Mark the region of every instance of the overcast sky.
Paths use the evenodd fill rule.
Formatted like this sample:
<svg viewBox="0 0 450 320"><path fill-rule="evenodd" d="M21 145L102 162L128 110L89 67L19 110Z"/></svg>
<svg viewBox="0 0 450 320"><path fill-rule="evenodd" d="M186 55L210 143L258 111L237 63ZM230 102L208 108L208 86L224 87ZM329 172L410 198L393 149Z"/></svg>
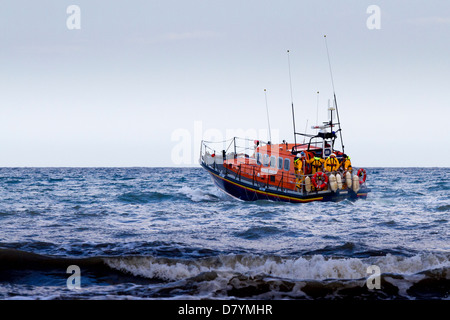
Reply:
<svg viewBox="0 0 450 320"><path fill-rule="evenodd" d="M450 106L450 1L243 1L191 1L100 1L31 1L5 0L0 3L0 166L198 166L198 145L205 134L227 137L227 133L252 130L260 133L259 139L267 140L267 122L264 89L266 89L272 134L276 133L280 139L293 140L287 49L289 51L297 130L301 131L315 123L318 90L321 121L325 119L327 102L333 95L324 37L326 33L343 132L345 148L355 166L450 166L449 128ZM368 10L371 5L379 6L379 16ZM67 10L70 5L78 5L79 13Z"/></svg>

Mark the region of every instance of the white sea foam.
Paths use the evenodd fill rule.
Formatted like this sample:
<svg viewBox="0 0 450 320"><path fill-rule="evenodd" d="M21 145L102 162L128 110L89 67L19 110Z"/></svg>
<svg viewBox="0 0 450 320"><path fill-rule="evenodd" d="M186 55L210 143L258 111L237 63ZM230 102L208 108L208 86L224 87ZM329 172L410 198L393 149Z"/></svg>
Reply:
<svg viewBox="0 0 450 320"><path fill-rule="evenodd" d="M185 195L193 201L195 202L208 201L212 201L216 200L221 197L222 197L222 194L215 188L209 188L203 189L197 188L193 188L186 186L184 186L179 189L179 192Z"/></svg>
<svg viewBox="0 0 450 320"><path fill-rule="evenodd" d="M148 278L155 278L169 281L173 281L194 276L204 271L209 271L206 267L197 266L195 263L185 263L167 259L159 259L152 257L128 257L126 258L106 258L105 261L109 267L129 273L135 276L140 276Z"/></svg>
<svg viewBox="0 0 450 320"><path fill-rule="evenodd" d="M378 257L374 260L374 264L378 265L382 273L409 274L413 274L428 270L439 268L450 268L450 264L449 255L444 254L428 253L423 253L408 257L397 256L390 254L385 255L387 256Z"/></svg>
<svg viewBox="0 0 450 320"><path fill-rule="evenodd" d="M380 267L381 274L387 273L409 275L432 269L450 267L448 256L433 254L422 254L411 257L401 257L388 254L386 256L362 259L358 258L329 258L322 255L316 255L308 257L286 258L267 256L239 255L227 255L216 257L191 260L145 257L105 258L107 265L114 269L120 270L138 276L160 279L166 281L175 281L195 277L202 273L214 271L222 277L231 277L237 274L249 276L268 276L291 280L355 279L368 277L367 267L374 264Z"/></svg>

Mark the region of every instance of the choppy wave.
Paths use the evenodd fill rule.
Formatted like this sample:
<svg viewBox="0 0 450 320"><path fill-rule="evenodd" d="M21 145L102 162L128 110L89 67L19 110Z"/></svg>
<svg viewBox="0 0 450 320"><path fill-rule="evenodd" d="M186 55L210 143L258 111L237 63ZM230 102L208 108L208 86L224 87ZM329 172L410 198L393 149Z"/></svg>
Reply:
<svg viewBox="0 0 450 320"><path fill-rule="evenodd" d="M439 206L435 209L438 211L442 211L442 212L446 211L450 211L450 205L441 205L443 206Z"/></svg>
<svg viewBox="0 0 450 320"><path fill-rule="evenodd" d="M264 237L269 237L276 234L283 233L281 232L283 231L276 227L270 226L258 226L254 227L251 227L243 231L235 232L235 236L250 240L253 240L258 239Z"/></svg>
<svg viewBox="0 0 450 320"><path fill-rule="evenodd" d="M353 202L292 204L267 201L245 202L228 197L215 187L205 172L198 168L0 168L0 226L0 298L9 299L143 299L195 299L199 298L220 299L236 298L253 299L449 299L449 261L448 214L450 206L448 198L450 168L368 168L368 182L372 190L367 199ZM66 288L67 266L73 264L81 266L83 291L73 292ZM369 265L380 269L381 289L370 289L367 285Z"/></svg>
<svg viewBox="0 0 450 320"><path fill-rule="evenodd" d="M122 194L118 196L118 200L125 203L134 204L143 204L153 202L165 201L170 200L175 198L173 195L167 194L160 192L128 192Z"/></svg>

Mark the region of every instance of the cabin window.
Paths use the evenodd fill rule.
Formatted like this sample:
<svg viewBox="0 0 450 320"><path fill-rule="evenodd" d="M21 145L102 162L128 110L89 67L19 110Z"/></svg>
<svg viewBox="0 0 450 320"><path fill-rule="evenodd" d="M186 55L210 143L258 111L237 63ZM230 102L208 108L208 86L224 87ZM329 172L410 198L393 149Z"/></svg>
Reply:
<svg viewBox="0 0 450 320"><path fill-rule="evenodd" d="M282 157L278 157L278 167L277 167L280 171L283 167L283 159Z"/></svg>
<svg viewBox="0 0 450 320"><path fill-rule="evenodd" d="M264 154L263 157L263 164L264 166L268 166L269 164L269 156L268 154Z"/></svg>
<svg viewBox="0 0 450 320"><path fill-rule="evenodd" d="M284 170L289 171L290 167L290 161L287 157L285 160L284 158Z"/></svg>
<svg viewBox="0 0 450 320"><path fill-rule="evenodd" d="M271 156L270 159L270 167L275 168L276 166L276 158L275 156Z"/></svg>
<svg viewBox="0 0 450 320"><path fill-rule="evenodd" d="M257 153L256 156L256 161L258 165L261 165L261 153Z"/></svg>

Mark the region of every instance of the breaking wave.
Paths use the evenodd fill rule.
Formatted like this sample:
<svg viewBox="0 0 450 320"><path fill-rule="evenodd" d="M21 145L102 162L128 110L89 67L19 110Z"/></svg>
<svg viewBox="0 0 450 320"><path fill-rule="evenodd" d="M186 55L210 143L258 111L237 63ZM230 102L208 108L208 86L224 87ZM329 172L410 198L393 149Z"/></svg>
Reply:
<svg viewBox="0 0 450 320"><path fill-rule="evenodd" d="M53 278L60 272L61 284L65 286L66 268L70 265L79 265L83 273L89 274L87 283L97 288L101 288L102 281L122 283L127 282L133 283L133 290L126 289L127 299L131 296L154 298L181 298L191 295L213 299L230 298L234 297L248 299L338 299L347 297L368 299L447 299L450 292L450 267L449 254L423 253L409 257L390 255L362 258L341 258L325 256L318 254L309 256L285 257L272 255L226 254L202 258L172 258L149 256L130 256L75 258L65 258L46 256L10 249L0 249L0 257L3 263L0 269L0 282L3 275L10 273L9 282L13 281L19 271L40 270L39 281L45 281L45 273L51 275L53 284L59 282ZM369 289L367 282L373 271L368 272L368 266L379 266L381 287L377 289ZM120 298L121 292L115 288L116 293Z"/></svg>
<svg viewBox="0 0 450 320"><path fill-rule="evenodd" d="M218 191L212 188L206 189L192 188L187 186L183 186L176 193L172 191L165 192L161 191L145 192L128 192L121 194L117 197L117 200L123 203L132 204L144 204L148 203L168 201L189 199L190 201L197 202L205 202L218 201L225 196Z"/></svg>
<svg viewBox="0 0 450 320"><path fill-rule="evenodd" d="M418 299L430 297L447 299L450 292L450 265L448 255L430 254L421 254L410 257L400 257L389 254L385 256L364 259L356 258L335 258L318 255L290 258L275 256L227 255L198 259L177 259L148 257L105 258L105 263L111 268L128 274L166 283L161 289L152 288L153 297L168 296L183 291L188 295L194 294L210 298L226 298L233 297L255 299L298 298L307 299L336 299L349 296L364 299L372 297L378 299L410 298ZM377 265L381 271L380 278L381 288L370 290L367 285L368 277L373 274L368 272L368 266Z"/></svg>
<svg viewBox="0 0 450 320"><path fill-rule="evenodd" d="M382 257L375 257L366 259L352 258L336 258L317 255L294 258L287 258L276 256L230 255L224 255L194 260L185 259L160 258L149 256L140 257L140 256L116 258L104 258L106 264L112 268L143 277L168 281L173 281L196 276L201 273L213 271L232 274L236 273L254 276L270 276L293 280L355 279L365 278L367 274L367 267L371 265L378 265L384 274L416 274L421 272L438 268L449 269L450 265L448 256L432 254L421 254L411 257L400 257L389 254Z"/></svg>
<svg viewBox="0 0 450 320"><path fill-rule="evenodd" d="M212 188L203 189L197 188L192 188L188 186L184 186L178 190L183 195L190 199L191 201L196 202L207 201L205 202L212 201L218 201L222 198L224 198L224 196L221 192L216 189Z"/></svg>

